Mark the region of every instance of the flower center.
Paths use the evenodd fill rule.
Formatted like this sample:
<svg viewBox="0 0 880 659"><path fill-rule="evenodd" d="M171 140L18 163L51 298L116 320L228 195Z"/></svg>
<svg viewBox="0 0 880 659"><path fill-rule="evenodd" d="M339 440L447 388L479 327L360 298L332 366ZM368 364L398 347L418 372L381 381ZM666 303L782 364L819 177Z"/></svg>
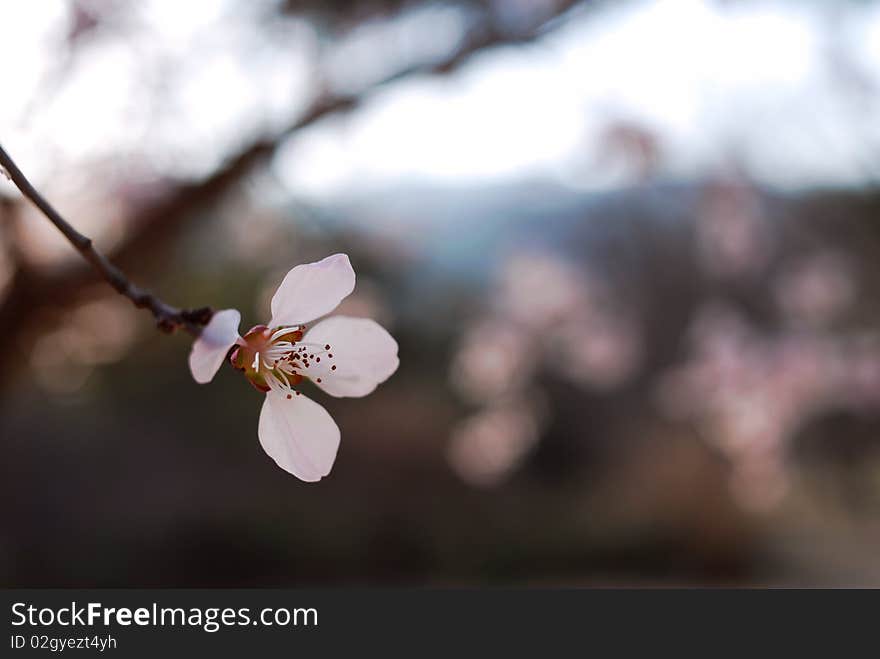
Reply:
<svg viewBox="0 0 880 659"><path fill-rule="evenodd" d="M302 340L306 326L271 328L259 324L244 335L229 358L233 366L244 373L253 386L263 392L274 391L284 394L289 398L300 393L294 388L306 377L320 384L323 378L336 369L336 365L332 363L333 355L329 344L320 345Z"/></svg>

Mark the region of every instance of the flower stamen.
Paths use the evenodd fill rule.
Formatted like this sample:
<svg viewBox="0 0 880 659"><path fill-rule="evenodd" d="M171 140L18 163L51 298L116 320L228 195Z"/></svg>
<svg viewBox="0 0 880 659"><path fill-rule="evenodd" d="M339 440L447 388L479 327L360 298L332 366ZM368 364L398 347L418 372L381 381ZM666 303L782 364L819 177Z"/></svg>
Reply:
<svg viewBox="0 0 880 659"><path fill-rule="evenodd" d="M244 336L231 356L232 364L244 373L251 383L262 392L275 391L289 396L300 393L293 388L307 377L320 384L330 372L337 370L335 364L322 363L322 356L332 360L331 345L302 341L306 326L301 325L294 327L282 327L271 330L265 326L254 327Z"/></svg>

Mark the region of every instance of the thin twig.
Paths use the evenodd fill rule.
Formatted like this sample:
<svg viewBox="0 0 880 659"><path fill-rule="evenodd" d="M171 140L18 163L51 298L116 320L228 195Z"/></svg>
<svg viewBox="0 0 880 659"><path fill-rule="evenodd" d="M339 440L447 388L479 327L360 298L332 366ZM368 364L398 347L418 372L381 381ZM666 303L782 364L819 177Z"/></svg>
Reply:
<svg viewBox="0 0 880 659"><path fill-rule="evenodd" d="M123 272L111 263L103 254L96 250L91 239L79 232L57 212L54 208L33 186L5 150L0 145L0 165L14 185L22 192L65 237L102 278L114 288L117 292L131 300L136 307L149 309L156 320L158 329L167 332L172 332L178 328L183 328L194 336L199 336L201 329L211 318L212 310L208 307L196 309L180 309L169 305L160 299L130 282Z"/></svg>

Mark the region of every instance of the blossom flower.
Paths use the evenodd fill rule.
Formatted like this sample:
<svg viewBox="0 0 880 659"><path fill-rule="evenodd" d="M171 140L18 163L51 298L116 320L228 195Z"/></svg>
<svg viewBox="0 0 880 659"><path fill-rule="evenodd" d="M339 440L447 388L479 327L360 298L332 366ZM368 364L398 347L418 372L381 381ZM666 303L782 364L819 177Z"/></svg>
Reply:
<svg viewBox="0 0 880 659"><path fill-rule="evenodd" d="M307 324L331 312L355 289L355 275L347 255L337 253L318 262L296 266L288 272L271 300L271 319L268 325L257 325L240 337L238 330L241 317L238 310L228 309L217 312L194 343L189 359L192 375L199 384L211 381L228 355L233 367L243 372L253 386L265 394L258 426L259 440L264 450L280 467L304 481L316 482L328 474L335 460L340 440L340 430L324 407L303 395L295 388L307 378L325 392L336 397L359 397L367 395L395 372L399 364L397 343L385 329L371 319L336 316L323 319L307 329Z"/></svg>

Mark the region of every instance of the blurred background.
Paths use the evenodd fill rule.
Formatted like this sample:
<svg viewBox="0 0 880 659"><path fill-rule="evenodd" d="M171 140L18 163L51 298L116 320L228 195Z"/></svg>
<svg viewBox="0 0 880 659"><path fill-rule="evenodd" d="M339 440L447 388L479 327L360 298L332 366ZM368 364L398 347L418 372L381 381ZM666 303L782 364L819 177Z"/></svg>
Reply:
<svg viewBox="0 0 880 659"><path fill-rule="evenodd" d="M880 586L880 2L824 0L366 0L148 1L70 0L8 6L0 23L0 142L55 205L136 281L174 305L241 308L244 328L267 320L268 299L289 267L347 251L360 279L340 312L377 318L400 340L401 368L368 398L338 400L307 390L336 417L344 436L333 474L314 486L278 470L256 441L261 396L228 367L208 387L194 384L187 369L188 336L159 334L149 317L98 280L52 226L0 178L0 451L0 583L5 586L584 585L589 586L741 585Z"/></svg>

